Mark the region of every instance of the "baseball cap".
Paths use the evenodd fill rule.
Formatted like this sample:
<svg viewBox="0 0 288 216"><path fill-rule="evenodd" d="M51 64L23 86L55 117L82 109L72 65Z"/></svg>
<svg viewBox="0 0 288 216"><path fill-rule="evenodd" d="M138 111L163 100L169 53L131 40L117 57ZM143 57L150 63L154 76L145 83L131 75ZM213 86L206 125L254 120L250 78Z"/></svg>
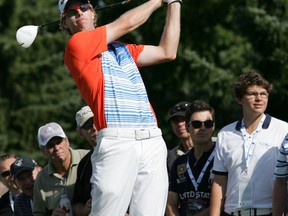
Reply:
<svg viewBox="0 0 288 216"><path fill-rule="evenodd" d="M66 135L63 130L61 126L58 124L54 122L50 122L52 123L48 123L43 126L41 126L38 130L38 140L39 146L44 146L48 143L51 138L55 137L59 137L66 138Z"/></svg>
<svg viewBox="0 0 288 216"><path fill-rule="evenodd" d="M185 117L186 110L189 106L192 103L184 101L182 102L180 102L171 107L169 111L170 116L169 119L170 121L173 117L177 116L180 116Z"/></svg>
<svg viewBox="0 0 288 216"><path fill-rule="evenodd" d="M11 175L14 181L23 171L32 171L38 166L36 162L33 159L26 157L23 156L16 159L16 161L12 164L11 165L10 169Z"/></svg>
<svg viewBox="0 0 288 216"><path fill-rule="evenodd" d="M75 118L77 125L77 127L82 127L87 120L94 116L92 111L91 110L89 106L85 106L83 107L76 113Z"/></svg>
<svg viewBox="0 0 288 216"><path fill-rule="evenodd" d="M67 3L73 1L77 1L75 0L59 0L58 3L58 8L60 17L62 18L64 13L65 9ZM88 3L91 1L87 0L76 0L79 2Z"/></svg>

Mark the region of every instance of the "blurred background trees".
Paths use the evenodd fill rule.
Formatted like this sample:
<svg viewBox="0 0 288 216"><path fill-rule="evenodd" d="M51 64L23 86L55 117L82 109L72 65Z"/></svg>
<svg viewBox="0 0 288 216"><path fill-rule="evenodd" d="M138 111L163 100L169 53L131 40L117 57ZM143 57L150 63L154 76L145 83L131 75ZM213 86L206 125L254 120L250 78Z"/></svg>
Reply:
<svg viewBox="0 0 288 216"><path fill-rule="evenodd" d="M158 117L159 125L163 132L168 148L175 146L178 142L171 129L168 120L168 111L171 106L180 101L189 101L202 98L211 104L216 109L216 126L218 130L225 125L241 117L241 111L234 99L232 87L235 77L252 68L257 70L274 85L267 112L273 116L288 121L288 115L286 108L288 104L288 53L288 25L287 12L288 0L236 0L232 1L216 0L184 0L182 7L182 27L180 44L177 59L173 62L146 68L141 70L151 102ZM33 45L27 49L21 48L17 43L15 35L18 28L25 25L38 25L51 22L58 19L57 0L42 1L32 0L0 0L0 66L0 154L11 152L21 155L28 155L43 163L46 163L38 148L37 131L40 126L48 122L55 121L62 126L69 138L74 148L89 148L88 144L80 139L76 133L75 113L84 103L73 81L65 67L63 61L64 50L66 42L69 38L60 31L57 24L41 29ZM156 44L159 42L165 21L166 5L156 11L145 24L135 31L119 40L123 42L134 43ZM145 1L134 0L127 5L99 12L98 25L102 25L114 20L127 10L140 4ZM120 0L92 1L93 5L109 4Z"/></svg>

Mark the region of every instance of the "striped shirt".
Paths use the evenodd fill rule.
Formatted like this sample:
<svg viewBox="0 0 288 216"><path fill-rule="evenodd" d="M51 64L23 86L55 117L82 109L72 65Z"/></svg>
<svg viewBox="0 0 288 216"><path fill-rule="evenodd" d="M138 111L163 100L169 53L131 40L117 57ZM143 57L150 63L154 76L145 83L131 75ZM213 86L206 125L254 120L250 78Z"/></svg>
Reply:
<svg viewBox="0 0 288 216"><path fill-rule="evenodd" d="M107 125L107 127L130 127L134 128L147 127L152 127L156 125L156 120L152 112L144 84L137 67L128 50L124 44L120 43L110 43L107 52L102 53L102 67L105 83L105 114Z"/></svg>
<svg viewBox="0 0 288 216"><path fill-rule="evenodd" d="M102 26L90 31L84 31L74 34L68 42L65 52L65 63L79 90L83 98L94 114L94 123L98 131L104 128L110 127L133 128L144 128L157 126L157 120L152 107L148 99L147 92L136 64L138 58L144 48L144 45L126 44L115 42L107 45L106 26Z"/></svg>
<svg viewBox="0 0 288 216"><path fill-rule="evenodd" d="M288 177L288 134L287 134L280 147L278 156L276 166L274 173L275 176L278 177Z"/></svg>

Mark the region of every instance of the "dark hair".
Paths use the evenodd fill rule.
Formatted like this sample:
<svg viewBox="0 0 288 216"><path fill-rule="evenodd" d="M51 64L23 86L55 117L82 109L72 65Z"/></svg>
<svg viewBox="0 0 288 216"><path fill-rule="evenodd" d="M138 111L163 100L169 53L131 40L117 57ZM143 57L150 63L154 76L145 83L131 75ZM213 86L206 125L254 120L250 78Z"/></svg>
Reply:
<svg viewBox="0 0 288 216"><path fill-rule="evenodd" d="M17 156L14 154L3 154L5 155L1 155L0 158L0 163L8 159L13 158L17 159Z"/></svg>
<svg viewBox="0 0 288 216"><path fill-rule="evenodd" d="M234 93L237 99L242 99L243 97L246 93L248 87L255 85L263 87L268 93L268 94L272 91L273 85L270 83L265 79L263 77L260 73L254 70L251 70L247 73L245 73L239 76L236 80L234 84Z"/></svg>
<svg viewBox="0 0 288 216"><path fill-rule="evenodd" d="M208 111L212 114L213 122L215 119L215 113L214 108L204 101L202 100L195 100L191 102L190 106L186 109L185 117L186 125L190 121L191 115L196 112Z"/></svg>

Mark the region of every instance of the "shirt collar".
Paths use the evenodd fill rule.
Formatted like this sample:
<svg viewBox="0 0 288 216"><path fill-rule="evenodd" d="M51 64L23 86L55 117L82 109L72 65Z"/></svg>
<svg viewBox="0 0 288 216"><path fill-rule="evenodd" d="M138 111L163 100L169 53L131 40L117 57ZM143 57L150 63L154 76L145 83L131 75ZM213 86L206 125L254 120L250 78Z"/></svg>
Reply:
<svg viewBox="0 0 288 216"><path fill-rule="evenodd" d="M266 116L262 126L262 129L267 129L269 127L271 120L271 116L267 114L265 114ZM238 131L242 130L241 129L242 118L238 120L236 124L235 129Z"/></svg>

